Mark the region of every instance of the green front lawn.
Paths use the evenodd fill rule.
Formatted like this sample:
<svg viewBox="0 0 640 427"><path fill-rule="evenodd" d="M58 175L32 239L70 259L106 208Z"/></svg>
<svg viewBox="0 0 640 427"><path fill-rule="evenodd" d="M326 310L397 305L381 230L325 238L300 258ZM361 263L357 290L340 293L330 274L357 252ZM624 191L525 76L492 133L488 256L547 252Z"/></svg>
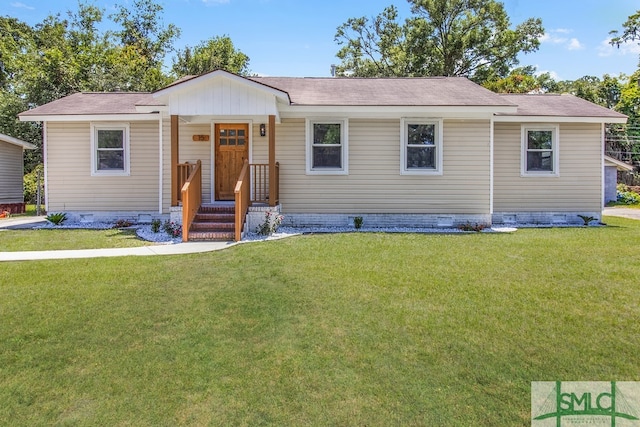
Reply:
<svg viewBox="0 0 640 427"><path fill-rule="evenodd" d="M134 230L118 229L99 230L77 229L36 229L16 230L0 229L0 252L31 251L74 249L92 249L134 247L154 244L138 238Z"/></svg>
<svg viewBox="0 0 640 427"><path fill-rule="evenodd" d="M172 425L493 426L530 426L530 382L541 380L640 380L640 221L606 218L611 227L522 230L512 234L413 235L355 233L309 236L239 245L220 252L168 257L138 257L2 263L0 267L0 425L126 425L145 426Z"/></svg>

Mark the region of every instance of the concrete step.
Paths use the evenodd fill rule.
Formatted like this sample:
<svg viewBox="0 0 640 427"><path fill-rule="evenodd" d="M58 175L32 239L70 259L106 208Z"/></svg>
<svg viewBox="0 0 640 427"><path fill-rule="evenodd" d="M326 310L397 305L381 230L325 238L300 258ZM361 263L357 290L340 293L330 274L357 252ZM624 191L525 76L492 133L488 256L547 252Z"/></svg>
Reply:
<svg viewBox="0 0 640 427"><path fill-rule="evenodd" d="M221 231L189 231L189 241L234 241L234 231L227 232Z"/></svg>

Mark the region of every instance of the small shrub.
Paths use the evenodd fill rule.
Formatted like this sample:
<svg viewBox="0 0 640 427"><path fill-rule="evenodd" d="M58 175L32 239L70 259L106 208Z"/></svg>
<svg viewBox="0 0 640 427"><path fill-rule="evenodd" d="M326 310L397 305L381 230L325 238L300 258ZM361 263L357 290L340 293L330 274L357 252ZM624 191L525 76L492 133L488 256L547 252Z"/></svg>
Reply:
<svg viewBox="0 0 640 427"><path fill-rule="evenodd" d="M66 213L58 212L56 213L52 213L46 216L46 220L50 222L55 225L61 225L67 218Z"/></svg>
<svg viewBox="0 0 640 427"><path fill-rule="evenodd" d="M161 227L161 220L156 218L151 221L151 230L153 233L157 233L159 232Z"/></svg>
<svg viewBox="0 0 640 427"><path fill-rule="evenodd" d="M176 237L180 237L182 234L182 227L181 225L171 221L167 220L163 225L164 231L172 237L174 238Z"/></svg>
<svg viewBox="0 0 640 427"><path fill-rule="evenodd" d="M579 217L583 220L584 224L582 225L587 226L588 226L590 222L591 222L597 219L597 218L590 216L582 215L578 215L578 217Z"/></svg>
<svg viewBox="0 0 640 427"><path fill-rule="evenodd" d="M620 204L631 205L640 204L640 195L634 192L630 191L619 191L618 189L616 201Z"/></svg>
<svg viewBox="0 0 640 427"><path fill-rule="evenodd" d="M283 220L284 216L279 214L275 214L270 211L265 211L265 217L264 222L257 227L256 233L262 235L270 235L277 231Z"/></svg>
<svg viewBox="0 0 640 427"><path fill-rule="evenodd" d="M126 228L131 226L133 224L129 221L124 219L119 219L121 220L117 220L114 225L113 228Z"/></svg>
<svg viewBox="0 0 640 427"><path fill-rule="evenodd" d="M472 223L467 222L467 223L458 226L458 227L461 231L472 231L479 232L486 228L486 225L482 224L475 223L475 225L470 224Z"/></svg>
<svg viewBox="0 0 640 427"><path fill-rule="evenodd" d="M358 216L354 217L354 226L357 230L361 228L363 223L363 217L361 216Z"/></svg>

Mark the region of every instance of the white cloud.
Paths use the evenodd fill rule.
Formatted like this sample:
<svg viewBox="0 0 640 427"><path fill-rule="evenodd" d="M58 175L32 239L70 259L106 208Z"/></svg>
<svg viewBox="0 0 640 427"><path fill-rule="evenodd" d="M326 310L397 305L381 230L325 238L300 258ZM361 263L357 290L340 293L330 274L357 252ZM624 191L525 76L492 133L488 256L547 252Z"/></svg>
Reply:
<svg viewBox="0 0 640 427"><path fill-rule="evenodd" d="M636 42L629 42L621 43L619 47L610 44L611 38L607 38L601 42L597 49L599 57L608 57L614 55L640 55L640 45Z"/></svg>
<svg viewBox="0 0 640 427"><path fill-rule="evenodd" d="M29 6L23 3L19 2L18 2L11 3L11 6L17 8L21 8L31 10L35 10L35 8L31 6Z"/></svg>
<svg viewBox="0 0 640 427"><path fill-rule="evenodd" d="M544 34L539 39L540 43L548 43L552 44L561 45L569 50L579 50L584 49L584 45L576 38L568 38L564 35L574 32L570 29L560 28L556 29L550 30Z"/></svg>
<svg viewBox="0 0 640 427"><path fill-rule="evenodd" d="M567 47L570 50L580 50L584 49L584 45L581 44L579 40L575 38L571 38Z"/></svg>

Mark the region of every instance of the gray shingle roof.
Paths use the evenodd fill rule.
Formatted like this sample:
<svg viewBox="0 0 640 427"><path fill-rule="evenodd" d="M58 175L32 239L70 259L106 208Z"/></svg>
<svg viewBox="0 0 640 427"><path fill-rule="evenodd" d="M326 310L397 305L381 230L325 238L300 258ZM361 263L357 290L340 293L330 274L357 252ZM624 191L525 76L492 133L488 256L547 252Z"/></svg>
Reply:
<svg viewBox="0 0 640 427"><path fill-rule="evenodd" d="M76 93L52 102L24 112L19 115L23 117L46 115L74 115L78 114L87 115L132 114L137 114L136 105L161 105L148 93L114 92L103 93L87 92Z"/></svg>
<svg viewBox="0 0 640 427"><path fill-rule="evenodd" d="M507 107L518 107L516 113L500 113L499 116L534 116L589 117L624 119L624 115L570 95L545 94L541 95L519 94L496 94L464 78L457 77L401 78L302 78L280 77L251 77L252 81L288 93L293 106L388 106ZM77 93L22 113L20 117L58 115L90 115L137 114L136 106L159 106L164 105L150 93L111 92L107 93ZM176 86L194 77L188 77L172 85Z"/></svg>
<svg viewBox="0 0 640 427"><path fill-rule="evenodd" d="M253 77L252 80L288 93L293 105L324 106L514 106L511 102L465 78L457 77L397 78L301 78L279 77Z"/></svg>
<svg viewBox="0 0 640 427"><path fill-rule="evenodd" d="M548 116L571 117L596 117L621 119L626 117L625 115L597 105L575 96L568 94L501 94L500 96L518 106L517 113L513 114L505 113L497 114L501 116Z"/></svg>

